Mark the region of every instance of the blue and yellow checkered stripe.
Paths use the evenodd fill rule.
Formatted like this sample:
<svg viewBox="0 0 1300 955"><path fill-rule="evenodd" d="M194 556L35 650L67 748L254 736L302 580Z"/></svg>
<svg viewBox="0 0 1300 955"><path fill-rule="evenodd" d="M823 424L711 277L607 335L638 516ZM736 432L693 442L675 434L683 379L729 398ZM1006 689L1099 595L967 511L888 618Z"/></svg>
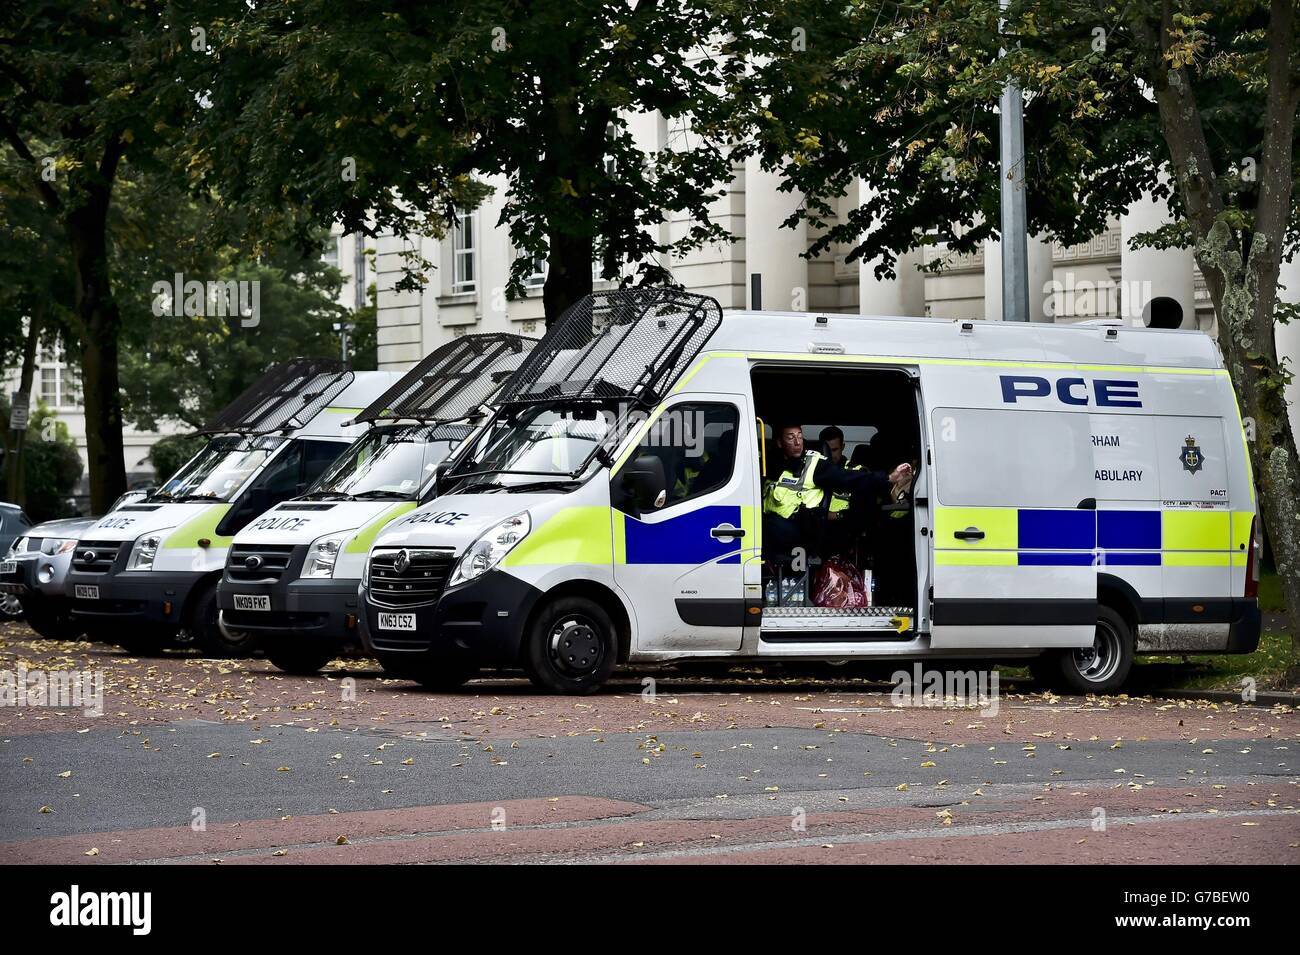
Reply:
<svg viewBox="0 0 1300 955"><path fill-rule="evenodd" d="M935 559L938 566L1085 566L1100 564L1115 566L1245 566L1253 513L1222 510L1100 510L940 507L935 510ZM985 532L981 540L963 541L954 538L954 532L975 526Z"/></svg>

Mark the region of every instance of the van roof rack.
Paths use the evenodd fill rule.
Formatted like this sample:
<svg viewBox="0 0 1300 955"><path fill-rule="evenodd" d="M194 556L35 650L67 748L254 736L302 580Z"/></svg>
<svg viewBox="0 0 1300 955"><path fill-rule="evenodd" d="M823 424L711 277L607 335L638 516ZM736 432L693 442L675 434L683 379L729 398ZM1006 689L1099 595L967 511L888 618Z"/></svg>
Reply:
<svg viewBox="0 0 1300 955"><path fill-rule="evenodd" d="M290 427L300 427L308 422L351 384L355 374L339 359L296 358L273 366L228 405L210 419L198 434L225 434L264 435Z"/></svg>
<svg viewBox="0 0 1300 955"><path fill-rule="evenodd" d="M715 299L676 288L640 287L596 292L581 299L562 314L501 391L497 404L529 404L554 401L595 402L620 398L649 407L661 401L722 322L722 309Z"/></svg>
<svg viewBox="0 0 1300 955"><path fill-rule="evenodd" d="M536 344L538 340L514 334L490 333L463 336L440 346L419 362L389 389L354 418L355 422L384 422L405 419L430 423L456 421L470 416L489 400L518 368L520 361Z"/></svg>

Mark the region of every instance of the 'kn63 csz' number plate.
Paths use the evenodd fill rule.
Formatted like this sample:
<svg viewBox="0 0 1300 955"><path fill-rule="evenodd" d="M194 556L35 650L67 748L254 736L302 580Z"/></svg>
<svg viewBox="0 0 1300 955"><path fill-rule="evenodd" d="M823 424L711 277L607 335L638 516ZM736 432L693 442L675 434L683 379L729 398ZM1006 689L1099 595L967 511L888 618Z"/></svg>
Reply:
<svg viewBox="0 0 1300 955"><path fill-rule="evenodd" d="M416 631L416 614L396 613L378 613L378 625L379 629L412 631Z"/></svg>

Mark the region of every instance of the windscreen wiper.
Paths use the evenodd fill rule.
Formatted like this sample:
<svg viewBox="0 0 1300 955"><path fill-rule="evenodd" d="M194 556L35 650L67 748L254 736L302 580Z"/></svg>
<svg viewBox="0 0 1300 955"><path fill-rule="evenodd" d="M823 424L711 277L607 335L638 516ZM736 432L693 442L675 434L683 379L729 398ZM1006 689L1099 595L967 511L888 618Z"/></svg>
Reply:
<svg viewBox="0 0 1300 955"><path fill-rule="evenodd" d="M343 492L331 491L323 491L308 492L299 496L299 500L354 500L353 496Z"/></svg>
<svg viewBox="0 0 1300 955"><path fill-rule="evenodd" d="M413 499L413 495L409 493L404 492L379 489L367 491L350 497L354 500L368 499L400 499L404 500Z"/></svg>
<svg viewBox="0 0 1300 955"><path fill-rule="evenodd" d="M571 490L581 486L581 482L570 479L560 479L556 480L530 482L517 485L503 485L504 490L509 493L557 489L563 488Z"/></svg>
<svg viewBox="0 0 1300 955"><path fill-rule="evenodd" d="M481 481L462 486L458 486L451 489L450 493L458 494L463 493L474 493L480 491L498 491L503 490L503 486L494 482Z"/></svg>

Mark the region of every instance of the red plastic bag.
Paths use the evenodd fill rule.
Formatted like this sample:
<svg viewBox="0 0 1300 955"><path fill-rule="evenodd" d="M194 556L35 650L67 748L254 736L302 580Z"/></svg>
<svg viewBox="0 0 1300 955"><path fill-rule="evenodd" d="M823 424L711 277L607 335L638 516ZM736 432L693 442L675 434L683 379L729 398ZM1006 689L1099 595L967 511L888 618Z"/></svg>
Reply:
<svg viewBox="0 0 1300 955"><path fill-rule="evenodd" d="M814 606L830 608L858 608L870 606L870 595L865 586L863 576L851 562L842 558L831 558L826 560L816 572L813 585L812 600Z"/></svg>

